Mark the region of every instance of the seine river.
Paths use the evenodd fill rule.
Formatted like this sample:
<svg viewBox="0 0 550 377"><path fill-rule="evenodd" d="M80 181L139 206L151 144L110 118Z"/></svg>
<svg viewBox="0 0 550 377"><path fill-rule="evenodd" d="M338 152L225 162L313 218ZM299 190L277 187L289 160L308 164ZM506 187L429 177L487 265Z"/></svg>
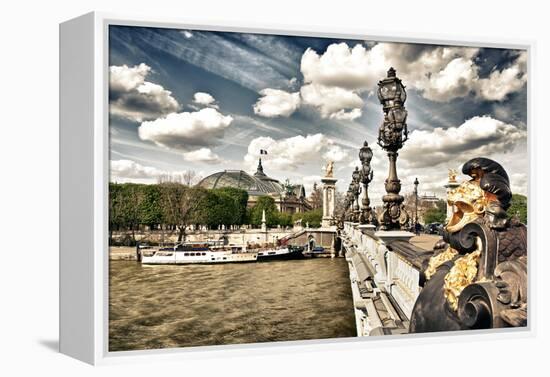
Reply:
<svg viewBox="0 0 550 377"><path fill-rule="evenodd" d="M109 350L114 351L178 347L348 337L356 335L350 284L347 264L344 258L320 258L289 261L278 261L247 264L156 266L141 266L138 262L110 261L110 295Z"/></svg>

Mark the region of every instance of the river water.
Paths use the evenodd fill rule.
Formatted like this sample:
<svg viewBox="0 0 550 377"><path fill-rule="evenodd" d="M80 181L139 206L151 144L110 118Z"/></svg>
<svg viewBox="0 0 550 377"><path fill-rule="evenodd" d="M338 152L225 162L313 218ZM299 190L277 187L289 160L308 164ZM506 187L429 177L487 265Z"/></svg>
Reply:
<svg viewBox="0 0 550 377"><path fill-rule="evenodd" d="M261 263L211 265L143 266L136 262L126 261L110 261L109 350L114 351L193 346L349 337L356 335L351 292L347 264L344 258L318 258L290 261L276 261Z"/></svg>

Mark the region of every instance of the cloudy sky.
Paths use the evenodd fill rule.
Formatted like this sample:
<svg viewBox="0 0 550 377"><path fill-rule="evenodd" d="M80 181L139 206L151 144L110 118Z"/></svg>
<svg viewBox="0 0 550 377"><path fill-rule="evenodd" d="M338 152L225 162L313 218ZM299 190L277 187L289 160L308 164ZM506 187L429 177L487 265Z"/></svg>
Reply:
<svg viewBox="0 0 550 377"><path fill-rule="evenodd" d="M374 204L380 203L388 167L386 154L376 144L377 134L382 118L382 110L375 93L378 81L386 76L388 68L393 66L407 88L407 100L409 139L399 154L398 173L404 194L412 191L414 177L420 180L419 192L442 196L449 168L459 169L464 162L475 156L491 157L502 164L509 173L514 192L526 194L527 190L527 56L524 51L413 44L381 43L370 40L352 40L112 26L110 30L110 105L111 181L155 183L160 175L193 170L203 177L220 170L237 169L254 172L261 148L269 152L263 159L265 172L276 179L305 184L307 190L322 176L321 166L328 160L334 160L339 189L346 190L354 166L359 164L358 150L365 139L373 149L374 179L369 191Z"/></svg>

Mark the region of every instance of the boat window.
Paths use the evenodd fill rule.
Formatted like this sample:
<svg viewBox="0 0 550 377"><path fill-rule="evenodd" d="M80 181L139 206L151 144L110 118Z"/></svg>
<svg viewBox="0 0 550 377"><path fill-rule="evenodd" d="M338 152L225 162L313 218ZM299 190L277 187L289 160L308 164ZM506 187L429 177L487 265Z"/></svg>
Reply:
<svg viewBox="0 0 550 377"><path fill-rule="evenodd" d="M223 256L223 260L226 260L228 258L224 257Z"/></svg>
<svg viewBox="0 0 550 377"><path fill-rule="evenodd" d="M189 256L189 253L184 253L184 256Z"/></svg>
<svg viewBox="0 0 550 377"><path fill-rule="evenodd" d="M276 254L276 252L268 252L268 255L272 255Z"/></svg>
<svg viewBox="0 0 550 377"><path fill-rule="evenodd" d="M204 256L206 256L206 253L204 252L201 254Z"/></svg>

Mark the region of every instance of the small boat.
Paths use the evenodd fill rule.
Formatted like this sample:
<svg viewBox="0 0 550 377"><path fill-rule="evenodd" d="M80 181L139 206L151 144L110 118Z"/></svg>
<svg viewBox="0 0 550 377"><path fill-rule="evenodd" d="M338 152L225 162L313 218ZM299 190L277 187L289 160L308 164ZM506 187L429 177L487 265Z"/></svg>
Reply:
<svg viewBox="0 0 550 377"><path fill-rule="evenodd" d="M188 243L184 244L179 244L171 248L162 248L155 252L150 256L143 256L141 260L141 264L211 264L224 263L255 262L257 259L257 252L248 252L244 247L237 245L224 246L219 244L201 243Z"/></svg>
<svg viewBox="0 0 550 377"><path fill-rule="evenodd" d="M299 246L295 246L287 245L289 246L284 246L262 250L258 251L258 261L283 260L300 259L304 257L303 252L304 248Z"/></svg>
<svg viewBox="0 0 550 377"><path fill-rule="evenodd" d="M322 246L315 246L312 248L308 248L308 246L307 245L303 247L308 249L304 254L308 257L314 258L317 257L321 257L329 255L326 251Z"/></svg>

